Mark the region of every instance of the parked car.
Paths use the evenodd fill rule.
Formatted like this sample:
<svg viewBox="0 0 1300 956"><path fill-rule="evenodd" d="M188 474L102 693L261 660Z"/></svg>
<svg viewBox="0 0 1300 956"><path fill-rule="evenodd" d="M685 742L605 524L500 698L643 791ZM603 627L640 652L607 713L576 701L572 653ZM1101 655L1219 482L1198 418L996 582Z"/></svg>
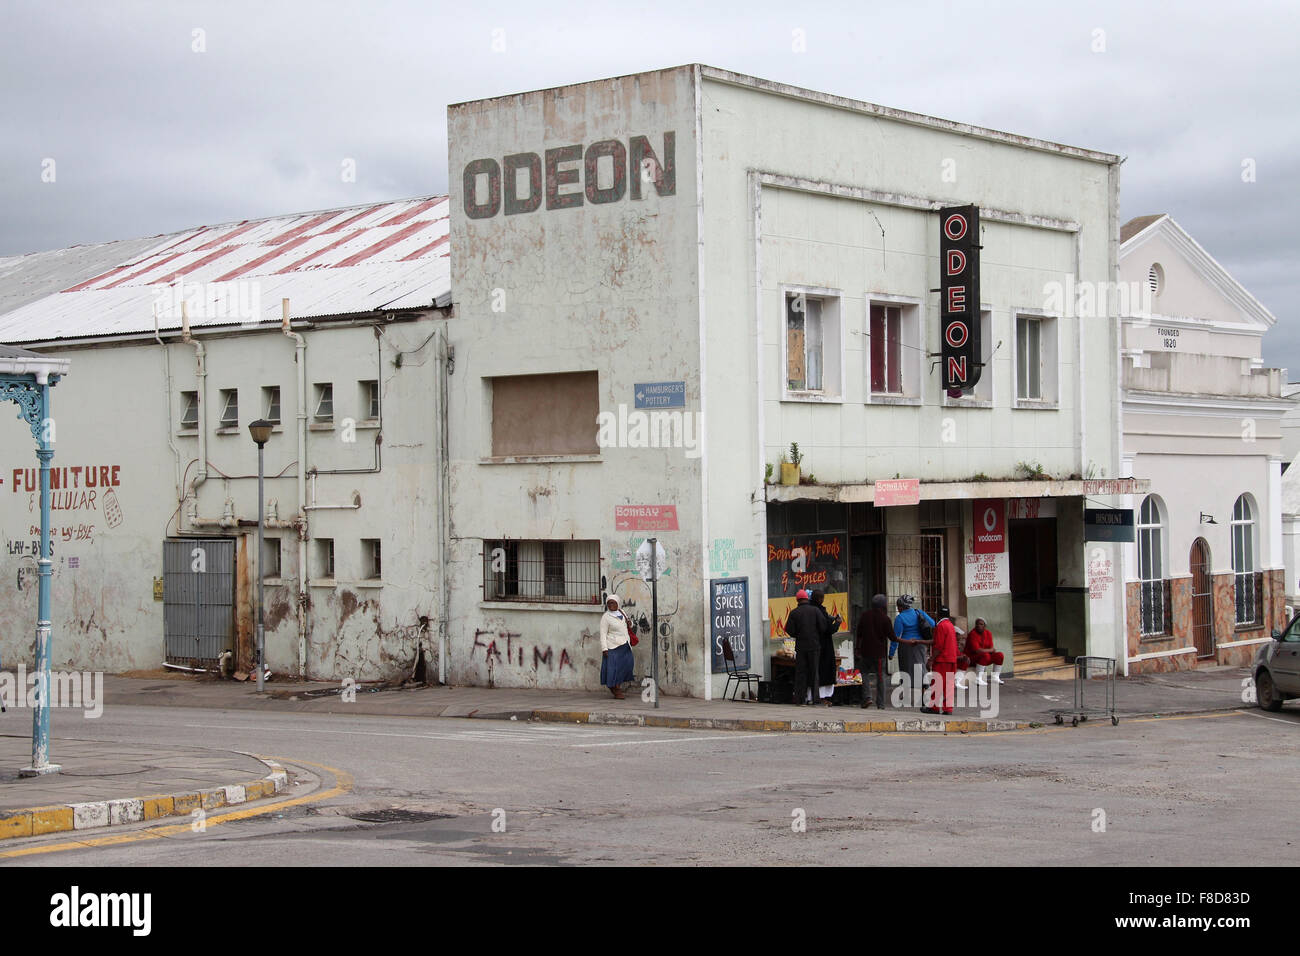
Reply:
<svg viewBox="0 0 1300 956"><path fill-rule="evenodd" d="M1296 615L1284 631L1273 630L1272 635L1273 640L1261 647L1254 664L1254 677L1258 704L1263 709L1274 712L1280 710L1285 700L1300 697L1300 615Z"/></svg>

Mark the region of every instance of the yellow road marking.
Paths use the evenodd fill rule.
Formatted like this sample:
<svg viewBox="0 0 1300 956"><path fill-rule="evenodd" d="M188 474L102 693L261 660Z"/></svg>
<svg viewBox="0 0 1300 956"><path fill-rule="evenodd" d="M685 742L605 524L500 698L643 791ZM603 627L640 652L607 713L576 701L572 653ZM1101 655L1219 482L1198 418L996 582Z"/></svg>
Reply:
<svg viewBox="0 0 1300 956"><path fill-rule="evenodd" d="M349 792L355 783L353 777L345 771L326 765L291 758L269 757L277 762L323 769L334 776L335 786L325 790L261 807L247 808L209 816L205 822L205 827L249 818L295 806L320 801ZM75 841L29 847L0 853L0 859L104 846L111 846L162 838L192 832L191 823L186 823L152 827L139 831L96 837Z"/></svg>

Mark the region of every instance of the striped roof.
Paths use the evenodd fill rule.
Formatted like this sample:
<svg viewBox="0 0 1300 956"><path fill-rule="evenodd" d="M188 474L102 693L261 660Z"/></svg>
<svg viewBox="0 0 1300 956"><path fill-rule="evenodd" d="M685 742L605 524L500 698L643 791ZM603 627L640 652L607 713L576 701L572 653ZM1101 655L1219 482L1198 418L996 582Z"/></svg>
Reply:
<svg viewBox="0 0 1300 956"><path fill-rule="evenodd" d="M92 338L179 329L182 322L182 303L193 328L279 322L282 298L289 298L291 318L299 319L446 304L450 298L448 197L434 196L196 228L163 237L106 268L70 276L65 288L0 315L0 342L35 342ZM38 257L17 257L14 278L0 276L0 282L16 281L25 259Z"/></svg>

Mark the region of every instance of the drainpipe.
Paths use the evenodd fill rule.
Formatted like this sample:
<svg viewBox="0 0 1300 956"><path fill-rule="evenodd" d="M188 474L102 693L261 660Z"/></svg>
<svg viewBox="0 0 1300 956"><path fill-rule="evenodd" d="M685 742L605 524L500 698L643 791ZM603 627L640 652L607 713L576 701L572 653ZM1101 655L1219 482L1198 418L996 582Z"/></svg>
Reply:
<svg viewBox="0 0 1300 956"><path fill-rule="evenodd" d="M167 411L167 441L174 458L174 485L179 499L182 494L182 482L180 458L180 453L174 441L173 426L171 418L171 406L173 382L170 366L170 350L161 338L156 305L154 309L155 331L155 339L162 349L164 356L164 398Z"/></svg>
<svg viewBox="0 0 1300 956"><path fill-rule="evenodd" d="M186 490L186 497L190 499L189 516L192 524L198 515L197 495L199 486L207 480L206 437L206 350L203 343L193 339L189 326L187 304L182 301L182 317L183 321L182 342L195 347L198 408L198 468L194 477Z"/></svg>
<svg viewBox="0 0 1300 956"><path fill-rule="evenodd" d="M298 676L305 679L307 675L307 606L308 602L307 581L307 556L309 532L306 507L306 438L308 426L305 357L306 345L303 337L291 330L288 298L282 298L282 333L295 341L296 352L298 427L297 433L298 453L297 484L297 499L299 504L298 545L298 568L299 590L298 613L299 640L298 653Z"/></svg>
<svg viewBox="0 0 1300 956"><path fill-rule="evenodd" d="M448 395L449 355L444 328L438 328L435 350L436 383L438 412L436 420L437 435L437 479L439 483L439 499L437 503L437 523L440 548L440 559L438 563L439 593L438 636L438 678L440 684L446 685L446 664L449 618L450 578L449 574L450 548L449 442L447 401Z"/></svg>

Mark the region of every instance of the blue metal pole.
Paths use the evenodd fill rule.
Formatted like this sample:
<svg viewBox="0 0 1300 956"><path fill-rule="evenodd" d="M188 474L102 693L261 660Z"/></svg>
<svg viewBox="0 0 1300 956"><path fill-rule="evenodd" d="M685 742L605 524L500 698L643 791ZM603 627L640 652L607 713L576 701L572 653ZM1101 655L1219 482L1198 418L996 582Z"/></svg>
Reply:
<svg viewBox="0 0 1300 956"><path fill-rule="evenodd" d="M51 589L52 567L50 548L50 465L54 454L50 430L50 384L42 384L40 388L40 420L38 456L40 463L40 515L41 525L38 600L38 618L36 632L36 693L33 713L32 766L19 772L23 777L60 772L61 767L49 762L51 663Z"/></svg>

